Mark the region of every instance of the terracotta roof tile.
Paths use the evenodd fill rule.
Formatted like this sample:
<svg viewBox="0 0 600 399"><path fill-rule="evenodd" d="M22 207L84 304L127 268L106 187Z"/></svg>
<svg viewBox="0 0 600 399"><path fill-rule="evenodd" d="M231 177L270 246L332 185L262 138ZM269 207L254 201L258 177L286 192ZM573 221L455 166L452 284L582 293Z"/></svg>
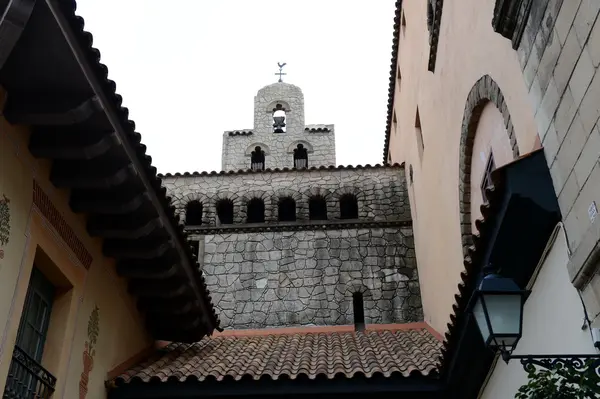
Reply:
<svg viewBox="0 0 600 399"><path fill-rule="evenodd" d="M436 362L442 344L425 328L418 329L357 332L329 332L239 336L235 335L223 335L205 338L198 343L190 344L171 343L152 358L116 377L113 383L119 385L137 380L142 382L175 380L184 381L191 378L199 381L250 378L256 380L266 376L275 380L281 377L294 379L303 374L313 379L321 375L331 379L337 376L353 377L357 373L369 378L376 374L389 377L397 373L405 377L412 375L437 376Z"/></svg>

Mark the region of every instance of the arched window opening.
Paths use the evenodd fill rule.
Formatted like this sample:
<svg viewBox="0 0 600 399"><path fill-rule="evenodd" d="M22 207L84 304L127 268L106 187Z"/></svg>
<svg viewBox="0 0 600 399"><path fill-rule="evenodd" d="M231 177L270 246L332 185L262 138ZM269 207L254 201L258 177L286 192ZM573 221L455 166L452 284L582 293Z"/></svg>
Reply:
<svg viewBox="0 0 600 399"><path fill-rule="evenodd" d="M278 204L278 221L296 221L296 204L294 200L290 197L285 197L280 200Z"/></svg>
<svg viewBox="0 0 600 399"><path fill-rule="evenodd" d="M308 166L308 152L306 148L304 148L303 144L298 144L296 149L294 149L293 154L294 152L293 158L294 156L294 167L298 169L303 168L307 168Z"/></svg>
<svg viewBox="0 0 600 399"><path fill-rule="evenodd" d="M340 197L340 219L358 219L358 204L356 196L352 194L345 194Z"/></svg>
<svg viewBox="0 0 600 399"><path fill-rule="evenodd" d="M310 198L309 203L309 220L327 220L327 206L325 198L321 196L315 196Z"/></svg>
<svg viewBox="0 0 600 399"><path fill-rule="evenodd" d="M284 133L286 130L286 110L281 104L277 104L273 111L273 133Z"/></svg>
<svg viewBox="0 0 600 399"><path fill-rule="evenodd" d="M186 206L186 215L185 224L189 226L197 226L202 224L203 208L202 202L194 200L189 202Z"/></svg>
<svg viewBox="0 0 600 399"><path fill-rule="evenodd" d="M360 292L355 292L353 295L353 310L355 331L364 331L365 329L364 307L363 294Z"/></svg>
<svg viewBox="0 0 600 399"><path fill-rule="evenodd" d="M256 146L254 151L252 151L251 156L251 169L254 170L265 170L265 154L263 150L262 150L260 146Z"/></svg>
<svg viewBox="0 0 600 399"><path fill-rule="evenodd" d="M229 199L222 199L217 202L216 207L217 216L220 224L233 224L233 207L234 209L233 202Z"/></svg>
<svg viewBox="0 0 600 399"><path fill-rule="evenodd" d="M247 223L264 223L265 219L264 215L265 209L264 203L262 199L254 198L248 202L247 209Z"/></svg>

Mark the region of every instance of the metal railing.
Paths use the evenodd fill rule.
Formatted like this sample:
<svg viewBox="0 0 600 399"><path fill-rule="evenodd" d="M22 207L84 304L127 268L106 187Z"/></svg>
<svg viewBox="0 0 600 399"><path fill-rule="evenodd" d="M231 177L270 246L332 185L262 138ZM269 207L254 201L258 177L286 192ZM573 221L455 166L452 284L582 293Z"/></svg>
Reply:
<svg viewBox="0 0 600 399"><path fill-rule="evenodd" d="M3 399L45 399L50 398L54 391L57 379L53 376L32 358L21 349L15 346L3 396Z"/></svg>

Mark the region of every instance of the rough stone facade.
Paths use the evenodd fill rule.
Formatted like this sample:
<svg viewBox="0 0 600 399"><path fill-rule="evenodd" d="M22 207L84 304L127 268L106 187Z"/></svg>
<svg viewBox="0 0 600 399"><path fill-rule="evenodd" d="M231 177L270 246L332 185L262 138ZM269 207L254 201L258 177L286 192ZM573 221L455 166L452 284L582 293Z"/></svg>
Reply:
<svg viewBox="0 0 600 399"><path fill-rule="evenodd" d="M355 228L340 230L294 231L278 232L237 233L197 236L205 242L199 254L204 261L204 274L215 305L219 310L222 327L249 328L302 325L328 325L351 324L353 320L352 294L356 292L363 292L365 319L366 323L387 323L417 321L422 319L418 280L411 227L389 228Z"/></svg>
<svg viewBox="0 0 600 399"><path fill-rule="evenodd" d="M277 205L280 198L290 197L296 201L297 222L308 221L308 201L311 196L320 195L327 200L328 221L340 219L339 197L347 192L353 194L357 197L359 221L410 221L410 212L407 194L404 167L394 166L334 169L297 170L274 172L257 172L226 174L202 174L183 176L163 176L163 183L173 200L173 205L183 221L186 217L186 206L190 201L199 200L203 206L202 227L212 227L221 225L216 214L216 202L221 199L230 199L234 206L234 225L244 224L246 220L246 208L248 201L254 198L261 198L265 204L265 222L269 224L277 223L278 216Z"/></svg>
<svg viewBox="0 0 600 399"><path fill-rule="evenodd" d="M254 128L240 131L226 131L223 136L222 165L222 170L245 170L250 168L250 155L256 146L260 146L265 153L265 168L293 168L293 150L299 143L308 149L308 166L327 166L336 165L334 125L312 125L306 126L304 120L304 98L301 90L296 86L285 83L276 83L265 87L258 92L254 100ZM273 133L273 110L278 104L285 110L286 120L286 131L282 133Z"/></svg>
<svg viewBox="0 0 600 399"><path fill-rule="evenodd" d="M197 250L198 260L224 328L257 328L308 325L333 325L373 323L397 323L421 321L423 317L414 246L412 225L404 167L399 165L343 167L335 167L335 145L333 125L305 126L303 95L298 87L278 82L260 90L255 99L255 130L226 132L224 136L222 172L165 175L162 180L181 220L187 222L186 229ZM251 153L257 145L265 152L266 170L249 171ZM308 168L293 169L293 151L300 142L308 151ZM286 132L273 133L273 110L278 105L286 111ZM363 310L364 320L354 314L354 308ZM287 205L280 216L280 202Z"/></svg>

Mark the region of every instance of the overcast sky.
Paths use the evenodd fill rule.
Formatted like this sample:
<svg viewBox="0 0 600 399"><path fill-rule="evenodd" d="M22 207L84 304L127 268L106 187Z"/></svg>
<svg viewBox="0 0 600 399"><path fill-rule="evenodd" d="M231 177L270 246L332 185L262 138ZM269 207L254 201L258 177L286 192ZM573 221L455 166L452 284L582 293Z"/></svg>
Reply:
<svg viewBox="0 0 600 399"><path fill-rule="evenodd" d="M286 62L284 81L297 85L304 91L306 124L335 124L338 165L381 163L384 139L395 0L79 0L77 13L85 19L86 29L94 35L94 46L101 51L102 61L109 67L109 77L117 82L117 92L121 94L156 166L160 173L219 170L223 131L253 128L253 97L261 87L276 82L277 61Z"/></svg>

